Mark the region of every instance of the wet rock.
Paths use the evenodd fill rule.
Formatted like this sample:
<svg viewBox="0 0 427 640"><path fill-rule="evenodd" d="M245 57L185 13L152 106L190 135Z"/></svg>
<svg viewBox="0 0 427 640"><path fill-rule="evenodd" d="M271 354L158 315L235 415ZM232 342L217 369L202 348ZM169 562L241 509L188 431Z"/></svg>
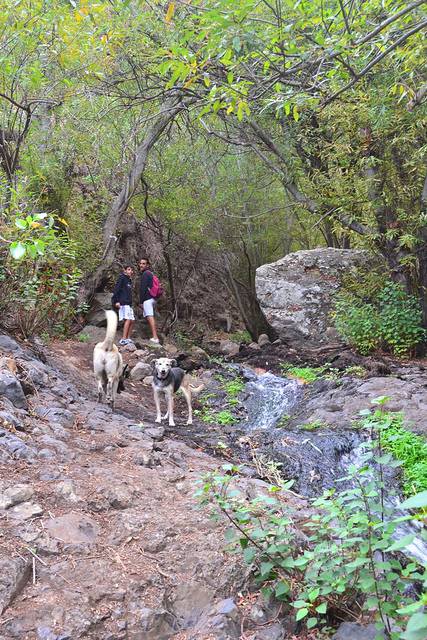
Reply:
<svg viewBox="0 0 427 640"><path fill-rule="evenodd" d="M11 401L13 405L19 408L27 408L27 401L20 382L12 373L4 371L0 371L0 396L4 396Z"/></svg>
<svg viewBox="0 0 427 640"><path fill-rule="evenodd" d="M137 381L139 380L143 380L145 377L150 375L152 371L152 366L143 362L139 362L130 370L130 378Z"/></svg>
<svg viewBox="0 0 427 640"><path fill-rule="evenodd" d="M40 516L43 512L43 508L39 505L34 503L28 502L24 502L14 507L10 508L9 512L14 519L21 520L27 520L33 517Z"/></svg>
<svg viewBox="0 0 427 640"><path fill-rule="evenodd" d="M67 544L90 544L95 542L99 531L99 526L95 521L84 514L73 512L46 521L45 526L49 533L55 538Z"/></svg>
<svg viewBox="0 0 427 640"><path fill-rule="evenodd" d="M31 561L21 558L0 558L0 616L22 590L29 578L31 565Z"/></svg>
<svg viewBox="0 0 427 640"><path fill-rule="evenodd" d="M7 509L20 503L27 501L32 497L34 492L32 486L25 484L17 484L6 489L0 497L0 509Z"/></svg>
<svg viewBox="0 0 427 640"><path fill-rule="evenodd" d="M346 622L341 624L336 634L332 638L332 640L375 640L380 637L384 637L376 628L374 624L364 626L356 623Z"/></svg>
<svg viewBox="0 0 427 640"><path fill-rule="evenodd" d="M267 334L260 334L258 338L258 345L261 347L263 347L269 344L270 344L270 340Z"/></svg>
<svg viewBox="0 0 427 640"><path fill-rule="evenodd" d="M219 349L222 354L226 356L232 357L238 354L240 349L240 345L230 340L221 340L220 342Z"/></svg>

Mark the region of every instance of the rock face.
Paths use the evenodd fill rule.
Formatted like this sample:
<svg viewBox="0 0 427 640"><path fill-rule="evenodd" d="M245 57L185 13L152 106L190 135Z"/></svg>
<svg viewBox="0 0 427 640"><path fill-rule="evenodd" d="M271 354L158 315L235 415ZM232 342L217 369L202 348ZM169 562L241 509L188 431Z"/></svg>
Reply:
<svg viewBox="0 0 427 640"><path fill-rule="evenodd" d="M334 293L339 289L343 276L356 267L366 263L369 259L369 254L364 251L324 248L319 248L313 250L299 251L288 255L274 263L263 265L256 270L256 292L262 310L268 321L280 337L296 348L300 345L305 347L325 345L331 342L336 343L338 337L330 317Z"/></svg>
<svg viewBox="0 0 427 640"><path fill-rule="evenodd" d="M97 327L102 327L106 326L105 309L111 309L111 298L112 294L109 292L96 293L92 301L91 308L86 318L87 324L96 326Z"/></svg>

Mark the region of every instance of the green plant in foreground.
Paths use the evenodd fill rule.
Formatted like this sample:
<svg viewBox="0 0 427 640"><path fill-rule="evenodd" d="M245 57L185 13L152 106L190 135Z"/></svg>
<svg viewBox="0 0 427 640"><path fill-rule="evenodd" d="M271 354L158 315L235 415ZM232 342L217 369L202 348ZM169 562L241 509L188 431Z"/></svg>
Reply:
<svg viewBox="0 0 427 640"><path fill-rule="evenodd" d="M231 341L246 344L248 344L252 342L252 340L251 336L248 331L244 330L240 330L229 334L228 337Z"/></svg>
<svg viewBox="0 0 427 640"><path fill-rule="evenodd" d="M298 367L290 365L286 363L281 363L279 366L286 376L300 379L301 380L306 383L311 383L322 377L324 371L324 367Z"/></svg>
<svg viewBox="0 0 427 640"><path fill-rule="evenodd" d="M223 467L226 474L211 474L206 477L198 494L202 504L210 506L216 514L223 514L232 526L227 536L233 548L242 550L245 561L254 569L257 582L264 586L264 591L285 602L295 613L296 620L305 622L307 628L326 625L328 612L340 619L360 616L360 608L376 612L379 627L388 639L421 640L425 637L418 633L417 624L425 632L427 616L422 613L423 598L415 604L404 592L407 585L426 580L427 572L422 572L415 561L403 562L393 553L406 547L414 540L412 535L396 539L399 523L412 517L394 518L392 507L385 502L383 466L397 466L391 455L383 451L382 438L385 414L380 407L367 420L367 426L374 428L378 438L373 442L366 444L360 466L352 465L344 479L350 486L340 491L330 490L311 502L310 517L304 522L305 544L301 546L295 533L300 515L297 507L293 507L280 495L289 489L292 482L270 488L270 495L262 495L249 502L245 501L236 487L237 468L229 464ZM405 628L408 615L412 615L405 632L397 630Z"/></svg>
<svg viewBox="0 0 427 640"><path fill-rule="evenodd" d="M90 340L90 336L88 334L84 333L80 333L78 336L78 341L84 343L88 342Z"/></svg>

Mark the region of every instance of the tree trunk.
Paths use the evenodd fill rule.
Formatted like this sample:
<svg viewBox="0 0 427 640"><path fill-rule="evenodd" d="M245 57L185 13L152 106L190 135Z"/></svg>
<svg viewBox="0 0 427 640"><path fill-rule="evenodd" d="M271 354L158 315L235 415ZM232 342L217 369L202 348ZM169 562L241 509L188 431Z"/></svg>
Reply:
<svg viewBox="0 0 427 640"><path fill-rule="evenodd" d="M117 239L116 235L119 222L127 210L131 199L139 186L141 178L145 168L150 151L168 125L172 122L179 112L186 108L187 104L175 98L166 101L163 108L148 129L142 142L137 148L131 169L120 192L112 204L103 227L103 254L98 267L86 279L79 291L79 303L85 302L103 285L114 262L116 253Z"/></svg>

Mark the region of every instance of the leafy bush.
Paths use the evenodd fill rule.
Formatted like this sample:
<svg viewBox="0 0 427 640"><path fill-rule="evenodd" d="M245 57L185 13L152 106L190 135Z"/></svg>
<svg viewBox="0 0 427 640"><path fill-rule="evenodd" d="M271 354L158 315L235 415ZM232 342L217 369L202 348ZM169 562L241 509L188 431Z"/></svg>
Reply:
<svg viewBox="0 0 427 640"><path fill-rule="evenodd" d="M383 347L399 357L407 356L425 337L426 333L422 326L422 313L417 298L405 292L401 285L389 281L369 302L357 295L345 291L338 294L335 304L333 315L338 333L361 353L365 355L370 353L379 347Z"/></svg>
<svg viewBox="0 0 427 640"><path fill-rule="evenodd" d="M217 514L223 514L232 526L226 537L234 549L242 551L245 560L253 569L258 583L264 586L264 591L287 604L289 611L294 611L296 620L305 622L307 628L320 627L337 620L359 617L361 608L371 613L375 611L381 628L389 639L421 640L424 636L417 634L417 624L425 631L427 618L422 612L424 597L415 603L404 591L409 584L427 580L427 573L423 574L415 561L404 562L393 553L407 547L415 537L410 535L399 538L398 528L403 519L410 520L413 516L396 518L384 498L383 465L397 466L390 455L380 449L385 413L379 408L367 421L367 427L375 427L379 440L365 445L360 466L351 465L345 478L348 487L338 492L327 490L320 498L311 501L311 508L302 523L298 507L292 507L285 496L293 481L270 487L270 495L260 496L249 502L243 499L235 480L236 466L224 465L225 474L211 474L205 477L198 495L203 505L207 505ZM400 632L405 626L408 615L411 615L406 632Z"/></svg>

